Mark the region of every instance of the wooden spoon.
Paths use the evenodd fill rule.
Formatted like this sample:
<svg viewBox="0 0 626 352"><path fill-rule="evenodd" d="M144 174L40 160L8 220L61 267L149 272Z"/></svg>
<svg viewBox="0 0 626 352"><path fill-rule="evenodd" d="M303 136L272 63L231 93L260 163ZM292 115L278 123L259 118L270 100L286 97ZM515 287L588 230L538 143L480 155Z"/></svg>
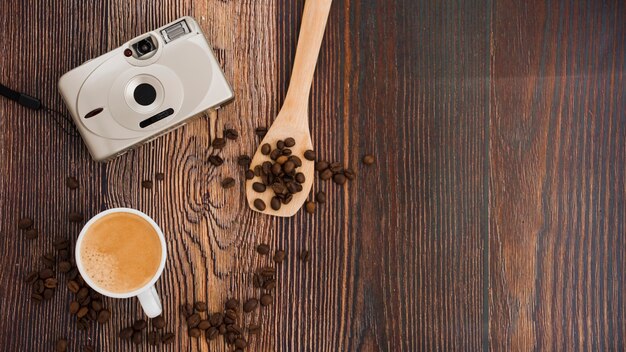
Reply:
<svg viewBox="0 0 626 352"><path fill-rule="evenodd" d="M274 193L270 187L264 193L258 193L252 189L252 184L261 180L257 177L246 182L246 194L249 206L254 210L271 215L285 217L293 216L302 206L310 192L314 176L314 162L307 160L303 157L304 152L313 149L308 122L308 107L310 91L314 73L331 5L333 0L307 0L304 8L302 22L290 84L283 106L273 124L267 133L260 145L269 144L275 149L277 141L291 137L295 139L296 143L291 149L293 154L301 158L303 165L296 170L303 173L306 179L301 192L296 193L288 204L283 204L278 211L273 210L270 205ZM261 153L261 148L258 148L252 160L251 166L261 165L265 161L272 161L269 157ZM261 199L266 205L265 210L261 211L254 206L255 199Z"/></svg>

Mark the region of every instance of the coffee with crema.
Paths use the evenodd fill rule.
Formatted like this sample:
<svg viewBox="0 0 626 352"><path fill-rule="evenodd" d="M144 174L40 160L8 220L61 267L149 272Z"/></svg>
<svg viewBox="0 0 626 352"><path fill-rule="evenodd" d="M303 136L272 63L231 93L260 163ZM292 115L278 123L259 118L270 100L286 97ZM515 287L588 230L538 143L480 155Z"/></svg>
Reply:
<svg viewBox="0 0 626 352"><path fill-rule="evenodd" d="M150 223L138 215L125 212L118 212L105 215L92 224L84 235L80 249L80 258L85 272L96 285L110 292L117 293L127 293L138 289L148 284L158 271L162 257L162 249L160 239L157 233Z"/></svg>

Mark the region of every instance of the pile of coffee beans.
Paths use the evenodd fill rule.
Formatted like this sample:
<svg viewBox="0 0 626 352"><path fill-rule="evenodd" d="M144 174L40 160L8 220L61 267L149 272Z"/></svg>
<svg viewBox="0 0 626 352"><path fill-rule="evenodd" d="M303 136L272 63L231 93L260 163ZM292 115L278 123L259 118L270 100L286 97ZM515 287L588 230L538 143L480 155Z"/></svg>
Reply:
<svg viewBox="0 0 626 352"><path fill-rule="evenodd" d="M301 192L306 179L305 175L297 170L302 166L303 162L301 158L293 154L292 148L296 145L295 138L289 137L283 140L278 140L274 148L268 143L261 145L261 153L269 157L272 161L266 161L250 170L246 171L246 179L253 180L256 176L258 180L252 184L253 190L258 193L263 193L269 190L273 195L271 199L270 206L273 210L279 210L281 206L290 203L294 194ZM262 199L258 198L253 201L255 208L260 211L264 211L267 206ZM304 154L311 155L312 151L308 151Z"/></svg>
<svg viewBox="0 0 626 352"><path fill-rule="evenodd" d="M119 332L119 336L122 340L129 341L136 345L139 345L146 341L152 346L165 345L173 343L175 339L175 334L171 332L162 332L166 325L165 318L161 315L152 319L151 318L152 331L148 332L148 322L143 319L136 320L132 325L125 328Z"/></svg>
<svg viewBox="0 0 626 352"><path fill-rule="evenodd" d="M44 300L50 300L54 294L58 284L55 271L47 267L37 271L33 271L27 274L25 278L26 283L30 284L32 290L31 295L31 299L36 302L40 302Z"/></svg>

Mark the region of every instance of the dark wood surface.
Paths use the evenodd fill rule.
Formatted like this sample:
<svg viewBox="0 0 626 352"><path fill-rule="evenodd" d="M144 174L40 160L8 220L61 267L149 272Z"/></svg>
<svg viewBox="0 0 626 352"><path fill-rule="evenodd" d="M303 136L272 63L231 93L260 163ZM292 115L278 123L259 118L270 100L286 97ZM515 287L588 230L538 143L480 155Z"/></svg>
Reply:
<svg viewBox="0 0 626 352"><path fill-rule="evenodd" d="M315 181L314 190L326 190L329 201L314 215L300 213L288 220L260 216L247 209L236 156L256 149L255 126L271 124L285 96L304 1L179 0L86 2L73 0L0 2L0 82L38 97L56 109L64 109L55 85L60 75L140 34L183 15L193 15L202 26L235 90L237 99L218 113L216 132L205 117L104 165L92 162L81 140L66 135L48 116L0 99L0 319L0 349L4 351L46 351L62 336L69 339L72 352L89 343L104 351L143 350L227 350L223 342L190 339L177 307L185 301L206 300L215 311L227 297L259 295L250 285L251 272L263 263L252 248L262 241L288 251L288 260L279 268L275 304L246 317L245 323L262 322L262 334L250 339L251 351L578 350L625 350L626 228L626 98L624 76L626 45L626 9L623 1L489 1L335 0L313 85L310 114L313 140L319 155L355 167L359 178L345 187ZM68 212L79 211L89 218L105 208L131 206L152 215L166 233L169 256L164 276L158 283L168 325L178 336L170 348L133 347L117 339L117 332L142 315L136 300L105 300L113 315L110 323L81 332L67 310L71 295L62 284L51 302L32 303L22 275L40 265L39 258L58 237L76 238L81 225L67 222ZM226 125L238 128L241 137L221 152L227 164L217 169L206 162L210 141ZM40 237L29 242L16 227L19 217L33 217ZM167 178L150 190L142 189L140 183L162 170ZM222 191L219 179L236 175L240 186ZM69 191L64 184L68 174L81 180L78 191ZM312 261L305 265L295 258L300 249L311 249ZM377 156L376 166L365 168L359 159L368 152Z"/></svg>

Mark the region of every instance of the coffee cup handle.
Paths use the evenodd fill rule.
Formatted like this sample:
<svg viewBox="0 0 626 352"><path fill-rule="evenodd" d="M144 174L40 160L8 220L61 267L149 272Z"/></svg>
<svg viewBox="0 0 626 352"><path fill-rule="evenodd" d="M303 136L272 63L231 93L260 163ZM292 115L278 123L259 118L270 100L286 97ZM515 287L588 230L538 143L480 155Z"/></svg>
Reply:
<svg viewBox="0 0 626 352"><path fill-rule="evenodd" d="M161 315L162 311L162 307L160 299L158 294L154 286L153 286L136 295L145 313L149 318L153 318Z"/></svg>

